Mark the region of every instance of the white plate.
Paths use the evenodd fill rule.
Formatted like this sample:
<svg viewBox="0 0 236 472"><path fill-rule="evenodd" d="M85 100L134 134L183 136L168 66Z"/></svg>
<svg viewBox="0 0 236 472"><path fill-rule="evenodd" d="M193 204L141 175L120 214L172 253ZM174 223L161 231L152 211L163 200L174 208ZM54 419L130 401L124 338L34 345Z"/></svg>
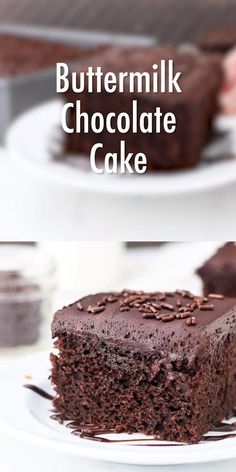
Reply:
<svg viewBox="0 0 236 472"><path fill-rule="evenodd" d="M13 156L37 174L70 187L97 192L118 195L169 195L196 192L223 186L236 181L236 159L220 160L209 163L203 161L193 169L173 172L163 172L140 175L97 175L91 171L88 157L67 158L64 162L55 162L52 158L52 149L55 139L55 130L61 128L60 121L61 101L55 101L44 104L24 114L13 124L8 133L7 144ZM231 152L236 153L236 117L227 118L221 117L216 120L216 129L221 130L230 130L230 138L223 139L221 143L215 143L209 151L209 155L217 155L222 152Z"/></svg>
<svg viewBox="0 0 236 472"><path fill-rule="evenodd" d="M194 445L178 446L173 447L168 445L155 447L114 443L102 443L80 438L71 434L71 430L51 419L51 402L29 390L23 388L23 384L31 383L50 392L50 385L48 380L49 372L49 355L42 352L11 362L7 369L1 369L0 410L0 432L10 435L15 438L54 450L86 458L127 464L146 465L190 464L236 458L236 438L225 439L217 442L211 442ZM119 438L131 438L127 435L119 435ZM28 375L32 376L32 380L28 380ZM142 436L134 435L137 438Z"/></svg>

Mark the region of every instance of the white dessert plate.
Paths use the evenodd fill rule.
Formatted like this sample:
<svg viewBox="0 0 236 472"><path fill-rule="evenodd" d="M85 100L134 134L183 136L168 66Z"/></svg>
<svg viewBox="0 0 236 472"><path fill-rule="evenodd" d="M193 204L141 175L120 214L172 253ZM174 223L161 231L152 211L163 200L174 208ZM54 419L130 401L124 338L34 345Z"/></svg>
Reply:
<svg viewBox="0 0 236 472"><path fill-rule="evenodd" d="M61 103L58 99L39 106L25 113L12 124L7 136L7 145L12 155L24 165L43 177L67 186L82 190L113 195L150 196L161 195L186 194L192 192L198 192L224 186L236 181L236 158L230 157L223 159L216 159L215 156L229 155L236 155L236 116L228 117L217 117L215 125L216 130L226 134L219 139L215 139L204 152L209 157L194 168L187 170L168 172L159 172L139 175L131 174L105 174L99 175L92 172L88 156L80 156L74 157L66 156L60 161L53 159L53 154L60 146L60 129Z"/></svg>
<svg viewBox="0 0 236 472"><path fill-rule="evenodd" d="M42 352L10 362L8 367L1 370L0 409L0 432L20 440L52 450L56 452L61 452L80 457L118 463L140 465L153 465L190 464L236 458L236 438L229 438L211 442L206 442L195 445L172 445L175 443L162 442L162 444L150 440L151 448L147 442L142 442L145 436L137 435L117 435L113 434L105 437L116 439L140 439L140 442L122 443L116 442L104 443L73 436L71 430L65 426L50 418L52 407L51 401L46 399L34 392L23 387L24 384L32 384L52 393L48 377L50 372L49 353Z"/></svg>

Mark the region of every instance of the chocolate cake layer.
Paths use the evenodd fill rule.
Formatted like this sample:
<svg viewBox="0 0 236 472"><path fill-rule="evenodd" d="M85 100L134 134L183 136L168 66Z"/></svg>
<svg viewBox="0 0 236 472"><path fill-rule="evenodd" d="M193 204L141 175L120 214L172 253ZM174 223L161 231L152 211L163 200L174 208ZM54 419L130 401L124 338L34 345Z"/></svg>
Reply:
<svg viewBox="0 0 236 472"><path fill-rule="evenodd" d="M112 293L91 295L57 312L52 323L52 333L59 354L51 354L52 366L51 378L56 391L54 406L61 420L73 420L80 426L92 425L102 430L110 429L119 432L140 432L153 435L157 438L192 443L199 441L204 433L231 413L236 403L236 299L228 299L212 294L208 298L196 297L185 290L174 293L145 293L126 290L120 293Z"/></svg>
<svg viewBox="0 0 236 472"><path fill-rule="evenodd" d="M76 46L45 40L32 38L0 33L0 77L13 77L28 74L43 69L51 67L55 67L55 64L62 61L69 62L77 60L89 53L87 51Z"/></svg>
<svg viewBox="0 0 236 472"><path fill-rule="evenodd" d="M94 113L100 111L105 117L111 112L132 114L132 100L138 100L138 113L149 112L154 113L156 107L160 107L163 114L170 112L175 114L177 125L174 134L168 134L162 129L160 133L144 134L139 131L134 134L129 130L125 135L117 131L111 134L105 131L86 134L85 132L65 134L65 152L70 153L84 153L89 155L93 145L99 142L103 144L103 149L97 152L98 157L104 158L105 153L112 152L119 153L119 142L125 138L128 152L136 153L143 152L147 157L149 170L156 169L173 169L194 166L199 160L202 149L212 132L213 118L217 111L217 95L222 83L222 73L220 61L215 57L201 53L181 51L168 47L135 48L111 47L99 54L95 54L92 59L86 60L77 68L77 72L86 72L89 66L96 67L100 66L103 72L114 72L117 77L119 72L149 72L152 77L153 69L153 64L161 65L161 60L174 60L174 71L182 73L179 83L183 93L131 93L127 90L122 93L108 93L104 90L100 93L90 93L86 90L79 95L70 91L65 96L65 101L75 103L79 97L84 112L88 113L89 117ZM69 110L68 121L68 126L73 128L76 120L76 108ZM166 78L168 82L168 70Z"/></svg>
<svg viewBox="0 0 236 472"><path fill-rule="evenodd" d="M204 293L208 293L210 291L219 292L229 297L236 297L236 246L235 242L229 242L222 247L208 260L204 264L204 265L197 270L198 275L202 278L203 284Z"/></svg>

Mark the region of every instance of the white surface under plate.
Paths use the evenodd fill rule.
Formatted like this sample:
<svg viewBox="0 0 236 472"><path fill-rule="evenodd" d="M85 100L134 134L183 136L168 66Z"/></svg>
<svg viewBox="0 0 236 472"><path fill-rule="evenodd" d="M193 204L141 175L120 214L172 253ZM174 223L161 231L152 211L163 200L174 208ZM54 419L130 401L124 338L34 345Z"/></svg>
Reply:
<svg viewBox="0 0 236 472"><path fill-rule="evenodd" d="M108 437L114 439L121 439L140 438L140 443L103 443L85 439L72 435L70 429L50 418L52 406L50 401L23 387L24 383L31 383L50 392L50 385L48 379L50 366L48 353L41 352L11 362L7 368L1 370L0 409L0 432L20 440L56 451L66 453L70 455L86 458L126 464L149 465L190 464L236 458L236 438L229 438L214 442L207 442L195 445L178 445L174 447L165 441L165 446L149 447L146 442L141 445L143 436L139 435L109 435ZM28 376L32 376L32 380L28 381Z"/></svg>
<svg viewBox="0 0 236 472"><path fill-rule="evenodd" d="M236 154L236 117L219 117L216 121L215 127L220 132L227 132L225 136L208 146L208 158L192 169L173 172L159 172L139 175L129 174L97 175L91 171L88 156L81 156L73 157L67 156L60 161L53 159L53 152L60 146L59 139L61 103L58 99L44 104L29 111L16 120L8 132L7 143L12 155L23 164L44 178L51 179L67 186L80 189L116 195L166 195L196 192L223 186L236 181L236 158L214 159L214 156L231 153Z"/></svg>

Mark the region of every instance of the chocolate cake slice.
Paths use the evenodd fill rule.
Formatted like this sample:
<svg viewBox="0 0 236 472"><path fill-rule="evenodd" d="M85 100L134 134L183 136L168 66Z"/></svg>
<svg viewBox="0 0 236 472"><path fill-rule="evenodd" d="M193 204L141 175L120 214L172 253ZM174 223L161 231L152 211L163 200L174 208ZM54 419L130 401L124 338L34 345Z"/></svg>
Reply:
<svg viewBox="0 0 236 472"><path fill-rule="evenodd" d="M73 132L65 134L65 154L84 154L89 156L92 146L99 142L104 146L96 152L96 156L104 160L105 154L110 152L119 154L120 141L125 138L127 151L131 153L143 153L147 156L148 170L156 170L161 169L170 170L194 166L199 162L202 150L213 131L213 120L218 110L217 97L223 81L223 74L220 60L216 57L201 53L183 51L168 47L131 48L114 46L83 61L75 70L78 74L87 71L88 67L101 67L104 74L111 71L118 77L119 72L149 72L152 80L153 64L160 65L162 60L173 60L175 71L181 72L179 84L183 93L145 93L130 93L127 86L123 93L115 92L110 94L104 90L99 93L91 93L86 89L79 95L71 90L65 94L65 101L74 104L80 98L83 111L87 113L90 118L96 112L102 112L105 121L109 113L114 112L118 117L119 113L125 112L132 116L132 100L138 100L138 114L154 112L156 107L160 107L163 114L170 112L174 113L177 125L174 133L169 134L162 129L160 133L153 132L150 134L142 133L139 127L136 134L130 130L125 134L116 130L114 134L107 131L85 133L82 128L80 133ZM76 121L76 107L69 109L67 120L69 128L74 129ZM166 71L166 84L169 79L169 72Z"/></svg>
<svg viewBox="0 0 236 472"><path fill-rule="evenodd" d="M51 379L56 391L54 406L60 420L72 420L79 430L93 431L138 432L153 436L157 439L195 443L214 425L219 423L224 417L231 414L236 403L236 299L228 299L214 293L206 297L197 297L186 291L177 291L173 293L148 293L125 290L118 293L102 293L88 296L58 311L54 316L52 327L52 334L58 354L51 354L52 368Z"/></svg>
<svg viewBox="0 0 236 472"><path fill-rule="evenodd" d="M229 297L236 297L236 242L229 242L222 247L209 259L204 263L204 265L197 270L197 274L202 278L203 284L203 289L205 294L209 292L219 292Z"/></svg>

